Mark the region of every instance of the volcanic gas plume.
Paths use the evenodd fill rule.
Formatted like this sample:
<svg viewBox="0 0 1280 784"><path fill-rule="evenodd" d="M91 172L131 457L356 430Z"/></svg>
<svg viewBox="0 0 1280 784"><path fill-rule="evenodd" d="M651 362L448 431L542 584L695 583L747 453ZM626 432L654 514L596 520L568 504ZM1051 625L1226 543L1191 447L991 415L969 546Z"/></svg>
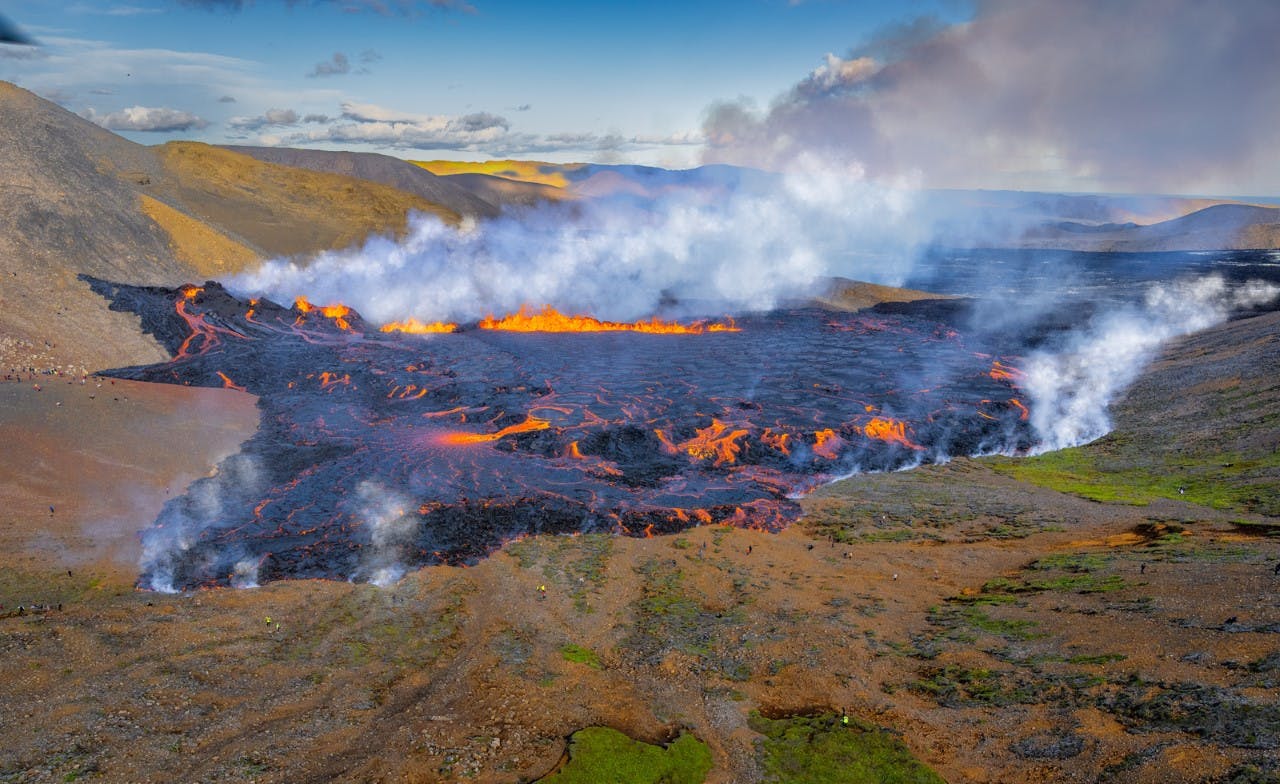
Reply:
<svg viewBox="0 0 1280 784"><path fill-rule="evenodd" d="M956 326L956 306L937 302L854 315L801 307L702 323L651 320L627 324L533 309L435 330L383 331L346 306L298 301L292 307L235 297L216 283L172 289L134 287L89 281L117 309L132 311L175 356L169 363L114 371L117 376L148 381L243 389L259 397L261 428L234 456L169 504L144 536L143 587L162 590L307 577L385 581L416 565L473 562L512 538L532 533L604 530L639 536L714 522L776 530L797 515L794 493L855 470L889 470L961 454L1029 447L1028 408L1019 390L1018 359L970 341Z"/></svg>

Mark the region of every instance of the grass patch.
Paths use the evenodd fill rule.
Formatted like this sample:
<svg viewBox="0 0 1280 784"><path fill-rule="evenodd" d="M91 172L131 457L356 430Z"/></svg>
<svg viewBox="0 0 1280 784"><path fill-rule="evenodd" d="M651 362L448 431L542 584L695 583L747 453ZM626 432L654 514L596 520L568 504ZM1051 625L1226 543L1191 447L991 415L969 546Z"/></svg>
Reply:
<svg viewBox="0 0 1280 784"><path fill-rule="evenodd" d="M87 572L69 572L63 571L33 572L20 569L0 570L0 615L15 610L19 605L29 609L33 607L55 607L61 603L81 603L100 593L103 583L101 579Z"/></svg>
<svg viewBox="0 0 1280 784"><path fill-rule="evenodd" d="M1280 481L1275 477L1280 466L1280 453L1274 452L1255 455L1227 452L1195 455L1180 453L1158 456L1128 454L1135 449L1128 441L1114 435L1096 443L1025 458L992 457L984 459L993 470L1021 481L1101 502L1146 505L1158 498L1180 500L1216 509L1226 509L1280 516Z"/></svg>
<svg viewBox="0 0 1280 784"><path fill-rule="evenodd" d="M1004 674L984 668L970 668L957 665L947 665L940 668L930 668L922 672L923 677L906 685L910 690L929 697L944 707L998 706L1031 701L1031 694L1028 690L1011 689L1006 686Z"/></svg>
<svg viewBox="0 0 1280 784"><path fill-rule="evenodd" d="M568 761L558 770L538 780L539 784L599 784L606 782L621 784L701 784L712 767L711 753L705 744L690 734L683 734L666 747L653 745L634 740L615 730L605 727L589 727L574 733L570 739Z"/></svg>
<svg viewBox="0 0 1280 784"><path fill-rule="evenodd" d="M1026 583L1027 589L1035 591L1055 591L1085 594L1113 592L1128 587L1128 583L1119 575L1100 576L1089 574L1078 574L1076 575L1067 575L1047 580L1039 580Z"/></svg>
<svg viewBox="0 0 1280 784"><path fill-rule="evenodd" d="M601 669L601 664L599 658L595 652L590 649L574 644L569 644L561 647L561 655L567 661L586 665L597 670Z"/></svg>
<svg viewBox="0 0 1280 784"><path fill-rule="evenodd" d="M957 641L966 641L968 637L963 630L967 629L979 631L1009 640L1029 640L1044 636L1036 630L1039 623L1031 620L998 618L990 616L979 607L970 604L962 606L950 606L942 608L932 608L928 617L929 623L953 631L948 637Z"/></svg>
<svg viewBox="0 0 1280 784"><path fill-rule="evenodd" d="M760 745L765 782L772 784L932 784L943 784L944 780L914 757L898 737L892 733L861 721L851 719L848 724L842 724L840 717L832 713L817 716L770 719L754 716L749 720L751 728L765 737Z"/></svg>
<svg viewBox="0 0 1280 784"><path fill-rule="evenodd" d="M699 658L705 664L736 680L742 678L742 667L729 655L717 655L718 641L726 626L742 623L741 610L737 607L721 612L715 612L704 606L701 596L685 585L683 573L669 560L651 559L636 568L643 578L641 597L634 603L635 619L633 629L622 643L635 653L640 661L656 665L669 651L677 651Z"/></svg>
<svg viewBox="0 0 1280 784"><path fill-rule="evenodd" d="M1037 570L1058 570L1076 573L1083 573L1099 571L1107 566L1111 560L1109 557L1090 553L1061 553L1043 557L1032 563L1030 568Z"/></svg>
<svg viewBox="0 0 1280 784"><path fill-rule="evenodd" d="M552 536L530 537L508 544L505 551L517 559L521 568L530 569L541 564L542 573L547 580L559 584L573 600L575 609L584 614L594 612L590 600L592 595L600 590L606 581L606 567L613 548L613 536L605 533L591 533L574 536Z"/></svg>

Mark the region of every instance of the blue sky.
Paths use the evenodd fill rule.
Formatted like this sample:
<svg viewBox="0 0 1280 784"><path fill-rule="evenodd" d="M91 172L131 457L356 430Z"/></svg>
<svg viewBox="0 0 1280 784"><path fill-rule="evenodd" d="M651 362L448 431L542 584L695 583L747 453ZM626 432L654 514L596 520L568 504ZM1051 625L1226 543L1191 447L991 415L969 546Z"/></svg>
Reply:
<svg viewBox="0 0 1280 784"><path fill-rule="evenodd" d="M172 109L209 124L161 131L128 131L144 122L104 122L139 142L154 143L170 136L248 143L321 135L325 122L250 126L244 118L264 118L269 110L337 118L347 103L407 116L453 117L480 116L471 126L504 120L506 142L476 134L443 134L439 147L426 137L413 147L388 148L402 157L479 159L507 155L565 160L604 159L688 165L698 162L700 129L707 107L717 100L745 97L764 105L818 65L827 52L842 52L884 28L921 14L953 16L964 12L956 2L789 2L785 0L625 3L476 0L468 6L399 8L354 10L339 2L296 3L260 0L238 10L170 0L81 0L67 3L11 0L0 2L0 11L41 43L44 58L0 60L0 75L100 120L131 107ZM172 116L155 115L157 127L181 126ZM325 139L317 147L361 146Z"/></svg>
<svg viewBox="0 0 1280 784"><path fill-rule="evenodd" d="M779 170L840 167L876 179L930 186L1280 196L1280 46L1280 3L1275 0L1070 0L758 0L626 3L457 0L0 0L0 12L41 44L35 48L0 45L0 79L13 81L144 144L174 139L380 151L411 159L511 157L557 161L631 162L681 167L717 161Z"/></svg>

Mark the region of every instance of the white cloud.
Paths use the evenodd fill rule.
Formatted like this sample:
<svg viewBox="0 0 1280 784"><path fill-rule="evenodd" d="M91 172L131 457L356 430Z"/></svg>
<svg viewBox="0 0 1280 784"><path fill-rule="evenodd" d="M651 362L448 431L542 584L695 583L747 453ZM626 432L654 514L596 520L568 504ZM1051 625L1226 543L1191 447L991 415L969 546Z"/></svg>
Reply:
<svg viewBox="0 0 1280 784"><path fill-rule="evenodd" d="M207 121L192 113L171 108L134 106L103 115L90 108L82 115L87 119L105 128L115 131L157 132L171 132L205 128L209 125Z"/></svg>
<svg viewBox="0 0 1280 784"><path fill-rule="evenodd" d="M298 113L292 109L281 109L273 108L256 117L234 117L227 122L230 127L240 130L256 130L271 126L287 126L296 125L301 119Z"/></svg>
<svg viewBox="0 0 1280 784"><path fill-rule="evenodd" d="M261 143L275 145L325 144L364 145L405 149L466 151L497 157L513 155L567 152L627 151L700 145L704 139L699 132L684 132L668 135L645 135L625 136L617 134L575 133L533 134L514 130L506 117L488 112L477 112L461 115L437 115L414 113L369 103L346 102L341 105L341 116L332 120L322 115L307 115L303 121L324 126L284 135L274 134L258 139Z"/></svg>

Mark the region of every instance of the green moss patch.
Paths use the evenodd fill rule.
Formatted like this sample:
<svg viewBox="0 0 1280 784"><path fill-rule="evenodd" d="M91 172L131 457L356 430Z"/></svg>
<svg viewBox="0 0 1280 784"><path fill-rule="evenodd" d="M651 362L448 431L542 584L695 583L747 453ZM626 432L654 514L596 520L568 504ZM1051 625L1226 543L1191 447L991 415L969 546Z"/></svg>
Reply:
<svg viewBox="0 0 1280 784"><path fill-rule="evenodd" d="M943 784L944 780L914 757L894 733L852 718L845 724L837 714L824 714L819 716L771 719L755 716L750 720L750 727L764 736L760 747L766 783L773 784Z"/></svg>
<svg viewBox="0 0 1280 784"><path fill-rule="evenodd" d="M682 734L673 742L665 747L637 741L616 730L605 727L589 727L574 733L570 739L568 761L558 770L539 780L540 784L600 784L605 781L614 784L701 784L712 767L711 755L707 745L690 734Z"/></svg>
<svg viewBox="0 0 1280 784"><path fill-rule="evenodd" d="M1128 455L1130 445L1123 439L1110 437L1094 444L1060 450L1028 458L987 457L987 462L993 470L1022 481L1101 502L1145 505L1158 498L1180 500L1216 509L1227 509L1280 517L1280 483L1275 478L1280 465L1280 453L1249 455L1228 452L1198 455L1174 454L1153 458L1146 455Z"/></svg>
<svg viewBox="0 0 1280 784"><path fill-rule="evenodd" d="M588 648L573 644L569 644L561 648L562 657L567 661L583 664L596 669L601 669L601 664L599 658L595 652Z"/></svg>

